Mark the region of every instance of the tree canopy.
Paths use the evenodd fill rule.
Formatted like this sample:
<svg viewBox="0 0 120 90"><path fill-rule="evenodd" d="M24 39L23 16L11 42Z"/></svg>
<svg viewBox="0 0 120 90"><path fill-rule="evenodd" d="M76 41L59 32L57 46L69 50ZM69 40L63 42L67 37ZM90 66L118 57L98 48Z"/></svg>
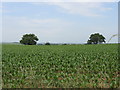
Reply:
<svg viewBox="0 0 120 90"><path fill-rule="evenodd" d="M91 34L91 37L90 35L88 42L87 40L87 44L99 44L104 42L105 44L105 37L102 35L98 33L94 33L96 34Z"/></svg>
<svg viewBox="0 0 120 90"><path fill-rule="evenodd" d="M37 38L38 37L33 34L26 34L24 35L23 36L21 41L20 39L20 43L26 45L36 45L36 44L39 39Z"/></svg>

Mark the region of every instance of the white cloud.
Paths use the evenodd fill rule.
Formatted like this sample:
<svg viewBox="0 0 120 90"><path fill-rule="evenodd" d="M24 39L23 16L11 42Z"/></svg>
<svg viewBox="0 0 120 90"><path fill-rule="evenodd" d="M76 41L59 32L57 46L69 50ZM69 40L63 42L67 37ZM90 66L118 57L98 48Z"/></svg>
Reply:
<svg viewBox="0 0 120 90"><path fill-rule="evenodd" d="M54 42L59 42L80 43L85 42L87 41L90 34L95 32L99 32L105 35L107 39L108 38L110 37L108 36L112 33L110 32L114 33L118 31L115 28L107 27L108 26L102 27L98 25L96 26L88 26L86 27L80 23L79 24L80 25L76 25L77 23L73 22L69 22L64 20L50 18L48 19L36 19L32 18L20 17L4 16L3 19L3 41L6 42L10 42L19 41L24 34L29 33L33 33L38 36L38 38L41 40L38 42L46 42L48 41L53 43ZM105 31L107 30L111 30L109 32ZM115 30L117 31L114 31Z"/></svg>
<svg viewBox="0 0 120 90"><path fill-rule="evenodd" d="M93 32L97 30L99 30L97 31L104 30L102 31L106 30L104 26L102 30L100 27L95 28L94 26L93 26L93 31L89 31L86 30L90 29L92 30L92 28L87 27L85 28L84 27L82 28L79 27L79 29L74 26L72 22L64 21L66 20L54 19L50 19L52 18L46 19L38 19L22 17L11 17L13 16L5 17L7 16L3 17L3 38L4 36L3 40L6 41L18 41L23 34L28 33L34 33L40 38L40 42L44 41L43 42L51 40L56 41L62 41L60 42L67 41L65 42L69 41L69 42L73 40L73 42L81 42L77 39L80 38L86 39L85 38L91 33L89 32ZM113 9L111 8L107 8L102 6L102 3L68 3L55 3L57 2L50 3L50 2L47 4L51 5L55 5L61 8L60 11L64 12L62 13L66 13L77 14L87 16L101 16L101 15L97 13L92 9L98 9L98 13L100 9L100 11L105 11ZM77 29L78 31L74 31ZM39 6L39 3L35 3L38 4ZM83 42L85 41L80 40ZM82 31L79 31L80 29ZM86 34L86 33L87 32L89 33ZM107 32L106 36L108 34Z"/></svg>
<svg viewBox="0 0 120 90"><path fill-rule="evenodd" d="M42 20L34 19L30 21L32 21L32 22L37 24L44 23L50 23L57 22L57 20L55 19L44 19Z"/></svg>
<svg viewBox="0 0 120 90"><path fill-rule="evenodd" d="M2 0L2 2L118 2L120 0Z"/></svg>
<svg viewBox="0 0 120 90"><path fill-rule="evenodd" d="M27 27L32 27L30 28L39 27L43 27L48 29L49 28L53 28L51 29L55 28L55 30L58 26L59 28L65 26L69 26L67 25L71 23L64 20L58 19L50 19L52 18L44 19L34 19L22 17L20 18L21 17L16 17L16 18L15 22L16 20L20 25ZM15 18L15 17L14 16L14 18ZM17 21L17 20L18 20L19 21Z"/></svg>
<svg viewBox="0 0 120 90"><path fill-rule="evenodd" d="M0 3L0 12L1 16L3 12L4 13L11 12L5 9L5 6L2 5L4 4Z"/></svg>
<svg viewBox="0 0 120 90"><path fill-rule="evenodd" d="M0 3L0 13L2 13L2 7L3 9L2 3Z"/></svg>
<svg viewBox="0 0 120 90"><path fill-rule="evenodd" d="M39 37L45 40L41 40L41 42L44 41L42 42L49 40L53 40L58 37L61 37L59 36L61 32L65 32L65 30L68 30L71 25L72 27L72 23L68 22L64 20L56 19L34 19L22 17L12 17L10 16L6 17L7 16L3 17L3 41L7 41L5 42L13 41L18 41L23 34L28 33L33 33L37 35L38 37L41 36ZM9 37L9 41L8 41L8 37ZM17 38L14 38L15 36ZM14 37L13 36L14 34Z"/></svg>
<svg viewBox="0 0 120 90"><path fill-rule="evenodd" d="M77 14L85 16L102 16L102 14L100 14L101 12L106 11L112 10L112 8L110 7L105 7L104 8L103 3L97 2L77 2L79 3L73 2L66 2L68 3L64 2L47 2L46 4L50 5L54 5L59 7L59 11L63 12L64 13ZM31 4L35 4L38 5L42 3L33 3Z"/></svg>
<svg viewBox="0 0 120 90"><path fill-rule="evenodd" d="M99 1L99 2L88 2L91 0L86 0L86 2L84 2L80 0L68 0L70 1L66 0L39 0L38 2L34 1L33 3L31 0L32 4L41 5L40 1L41 2L46 2L46 4L53 5L54 5L58 6L61 10L60 11L64 13L77 14L85 16L103 16L99 13L105 11L112 10L112 8L108 7L104 7L102 3L101 2L103 1L100 2L100 0L96 0ZM111 1L112 2L116 0L103 0L106 2ZM5 12L9 12L11 11L3 10ZM4 2L5 0L2 1Z"/></svg>

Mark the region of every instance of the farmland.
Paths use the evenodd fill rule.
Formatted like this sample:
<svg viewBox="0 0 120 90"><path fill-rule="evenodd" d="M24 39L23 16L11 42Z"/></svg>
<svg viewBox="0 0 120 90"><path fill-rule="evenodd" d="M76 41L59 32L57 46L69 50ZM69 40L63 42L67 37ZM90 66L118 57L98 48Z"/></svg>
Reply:
<svg viewBox="0 0 120 90"><path fill-rule="evenodd" d="M119 87L118 76L119 78L118 61L118 46L117 44L113 44L93 45L13 45L3 44L2 49L2 81L3 79L2 86L4 88L60 88L58 87L65 88L113 88L117 88Z"/></svg>

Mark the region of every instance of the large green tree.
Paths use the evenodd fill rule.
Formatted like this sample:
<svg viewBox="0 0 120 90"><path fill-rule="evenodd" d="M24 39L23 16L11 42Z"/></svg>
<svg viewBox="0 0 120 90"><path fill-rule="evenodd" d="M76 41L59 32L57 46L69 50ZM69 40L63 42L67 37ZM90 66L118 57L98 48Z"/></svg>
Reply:
<svg viewBox="0 0 120 90"><path fill-rule="evenodd" d="M20 43L26 45L36 45L36 44L39 39L37 38L38 37L33 34L26 34L24 35L23 36L21 41L20 39Z"/></svg>
<svg viewBox="0 0 120 90"><path fill-rule="evenodd" d="M91 34L91 37L90 35L88 42L87 40L87 44L99 44L104 42L105 44L105 37L102 35L98 33L94 33L96 34Z"/></svg>

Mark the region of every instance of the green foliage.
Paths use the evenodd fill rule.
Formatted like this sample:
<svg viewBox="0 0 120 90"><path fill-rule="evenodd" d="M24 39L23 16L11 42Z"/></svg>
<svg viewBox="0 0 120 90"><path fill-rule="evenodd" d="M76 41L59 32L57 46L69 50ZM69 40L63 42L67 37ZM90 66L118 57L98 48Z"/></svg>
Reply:
<svg viewBox="0 0 120 90"><path fill-rule="evenodd" d="M93 41L89 40L88 39L87 44L92 44L92 42Z"/></svg>
<svg viewBox="0 0 120 90"><path fill-rule="evenodd" d="M104 36L99 34L100 33L94 33L96 34L91 34L91 35L88 41L87 40L87 44L93 44L91 43L95 44L98 44L99 42L99 44L103 42L105 42L105 37Z"/></svg>
<svg viewBox="0 0 120 90"><path fill-rule="evenodd" d="M20 43L26 45L36 45L36 41L38 41L37 35L36 37L34 34L26 34L24 35L23 36L21 41L20 39Z"/></svg>
<svg viewBox="0 0 120 90"><path fill-rule="evenodd" d="M50 45L50 43L48 42L46 42L45 45Z"/></svg>
<svg viewBox="0 0 120 90"><path fill-rule="evenodd" d="M105 45L99 44L101 45L35 45L28 45L30 46L22 45L3 45L2 54L2 78L3 88L118 88L119 86L119 70L120 70L118 62L118 45L116 44L110 45L112 44Z"/></svg>

